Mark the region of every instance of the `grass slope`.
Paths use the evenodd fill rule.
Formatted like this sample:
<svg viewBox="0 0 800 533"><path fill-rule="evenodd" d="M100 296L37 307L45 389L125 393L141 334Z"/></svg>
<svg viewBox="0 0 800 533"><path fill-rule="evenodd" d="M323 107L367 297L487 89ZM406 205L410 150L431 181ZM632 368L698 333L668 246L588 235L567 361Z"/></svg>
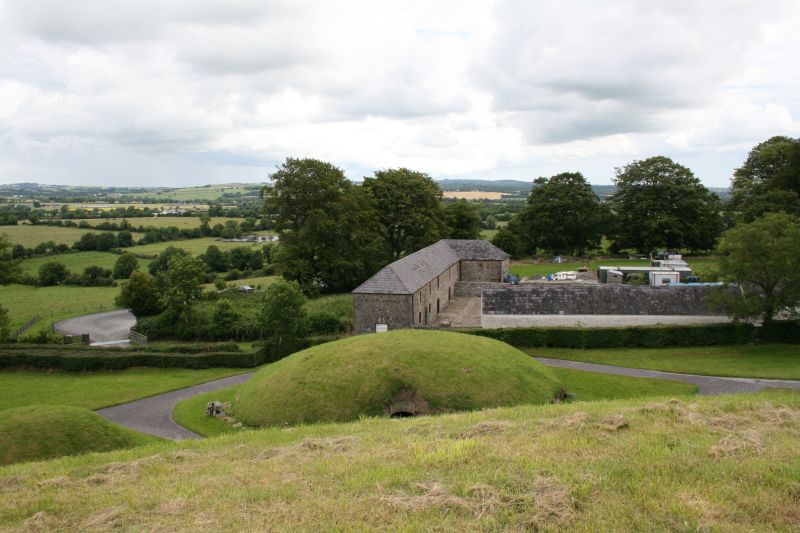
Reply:
<svg viewBox="0 0 800 533"><path fill-rule="evenodd" d="M260 250L266 243L224 242L215 237L201 237L201 238L162 242L152 244L138 245L124 249L127 251L139 255L154 256L163 251L170 246L183 249L194 255L204 254L209 246L215 245L223 251L238 247L252 247ZM268 234L271 232L263 232L259 231L254 234Z"/></svg>
<svg viewBox="0 0 800 533"><path fill-rule="evenodd" d="M537 356L652 370L718 376L766 378L800 380L800 345L784 344L764 344L762 345L742 345L672 348L563 349L559 348L527 348L523 350Z"/></svg>
<svg viewBox="0 0 800 533"><path fill-rule="evenodd" d="M589 401L666 396L684 396L696 393L697 387L693 385L665 380L622 376L604 375L591 372L569 369L549 368L565 389L577 395L576 401ZM212 417L205 416L204 412L207 403L211 401L232 402L236 397L239 386L234 386L191 397L178 403L172 413L175 421L193 431L207 437L227 433L234 433L238 431L225 421Z"/></svg>
<svg viewBox="0 0 800 533"><path fill-rule="evenodd" d="M0 419L0 464L46 459L70 455L132 447L155 442L159 439L121 427L86 409L71 407L47 405L33 405L25 407L3 410Z"/></svg>
<svg viewBox="0 0 800 533"><path fill-rule="evenodd" d="M234 403L235 416L248 426L262 426L327 421L348 421L363 415L379 415L394 402L395 394L404 389L425 399L433 411L463 410L524 403L541 403L551 400L560 387L547 368L507 344L490 339L443 331L400 330L383 334L358 336L328 343L298 352L261 370L239 389L240 400Z"/></svg>
<svg viewBox="0 0 800 533"><path fill-rule="evenodd" d="M690 401L634 400L517 407L414 419L364 419L351 423L267 429L200 441L160 444L123 451L0 468L0 488L10 496L0 499L0 529L174 531L397 531L494 531L498 530L621 531L785 531L797 529L800 468L800 394L776 391L761 394L695 398Z"/></svg>
<svg viewBox="0 0 800 533"><path fill-rule="evenodd" d="M14 244L21 244L27 248L32 248L41 243L53 241L57 244L61 244L72 245L81 238L83 234L87 233L92 231L96 233L101 230L84 229L75 227L62 227L24 224L26 225L4 226L0 227L0 234L4 233L8 235L10 241ZM133 238L140 238L141 234L136 233Z"/></svg>
<svg viewBox="0 0 800 533"><path fill-rule="evenodd" d="M2 394L1 413L4 409L43 403L97 409L126 402L240 373L242 369L216 368L198 370L176 369L134 368L111 372L76 373L68 372L47 372L20 370L8 370L0 371L0 390Z"/></svg>
<svg viewBox="0 0 800 533"><path fill-rule="evenodd" d="M114 300L119 292L120 287L89 287L67 286L39 287L16 284L0 286L0 301L9 312L12 328L22 325L35 315L42 316L42 321L30 331L36 331L42 328L49 328L51 320L57 321L64 318L115 309Z"/></svg>

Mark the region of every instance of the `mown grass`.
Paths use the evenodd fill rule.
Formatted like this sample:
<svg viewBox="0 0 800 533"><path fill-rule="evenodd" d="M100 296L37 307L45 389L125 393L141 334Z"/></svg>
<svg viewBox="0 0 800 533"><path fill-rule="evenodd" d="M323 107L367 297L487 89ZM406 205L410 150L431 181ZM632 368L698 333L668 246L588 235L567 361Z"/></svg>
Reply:
<svg viewBox="0 0 800 533"><path fill-rule="evenodd" d="M539 277L561 271L577 270L579 268L586 266L596 271L599 266L650 266L650 260L628 259L603 259L605 260L575 261L559 264L553 263L548 261L537 263L524 262L511 265L509 269L511 273L524 277L534 276ZM698 271L704 271L716 267L717 259L713 257L690 257L685 259L690 267Z"/></svg>
<svg viewBox="0 0 800 533"><path fill-rule="evenodd" d="M160 441L161 439L139 433L110 422L101 416L86 409L51 405L34 405L4 410L0 419L0 465L102 451L130 448Z"/></svg>
<svg viewBox="0 0 800 533"><path fill-rule="evenodd" d="M576 393L576 401L590 401L665 396L683 396L695 394L698 388L692 384L655 379L608 375L584 371L559 368L549 368L567 392ZM239 431L229 423L217 418L205 416L206 403L213 401L230 402L235 400L239 386L234 386L191 397L178 403L173 412L173 417L176 422L201 435L208 437L226 433L234 433Z"/></svg>
<svg viewBox="0 0 800 533"><path fill-rule="evenodd" d="M16 284L0 286L0 302L8 309L12 328L22 325L35 315L40 315L43 321L32 330L37 331L42 328L49 328L50 322L84 314L111 310L115 308L114 300L119 292L120 287L88 287L66 286L40 287Z"/></svg>
<svg viewBox="0 0 800 533"><path fill-rule="evenodd" d="M548 369L511 346L491 339L443 331L399 330L383 334L351 337L317 346L293 354L260 370L238 390L240 399L233 403L233 414L250 427L326 421L348 421L363 415L379 415L396 401L395 395L403 389L425 400L433 412L476 409L486 407L527 403L542 403L552 400L560 387ZM422 401L414 398L418 410L422 408Z"/></svg>
<svg viewBox="0 0 800 533"><path fill-rule="evenodd" d="M800 378L800 345L784 344L764 344L760 345L740 345L668 348L563 349L559 348L522 348L530 355L627 367L672 372L719 376L764 378L796 380Z"/></svg>
<svg viewBox="0 0 800 533"><path fill-rule="evenodd" d="M583 531L787 531L797 529L800 468L800 393L772 391L763 393L675 400L660 399L583 402L566 405L523 406L424 418L395 420L366 418L350 423L267 429L193 442L163 443L126 450L0 468L0 487L10 495L0 499L0 529L74 530L101 529L179 531L335 530L484 531L506 530Z"/></svg>
<svg viewBox="0 0 800 533"><path fill-rule="evenodd" d="M70 253L24 259L21 263L22 272L34 276L38 275L39 268L45 263L57 261L62 263L72 272L78 274L82 273L85 268L89 266L99 266L103 268L111 270L121 255L108 252L89 251L85 252ZM143 271L147 270L150 260L139 258L139 269Z"/></svg>
<svg viewBox="0 0 800 533"><path fill-rule="evenodd" d="M0 234L6 233L10 241L14 244L20 244L27 248L32 248L41 243L52 241L56 244L65 244L71 246L77 241L86 233L93 231L96 233L101 230L84 229L75 227L63 227L25 224L25 225L4 226L0 227ZM136 233L133 238L140 238L141 234Z"/></svg>
<svg viewBox="0 0 800 533"><path fill-rule="evenodd" d="M37 404L63 405L93 409L97 409L131 401L149 396L198 384L228 376L243 373L243 369L223 368L215 368L195 370L181 369L133 368L119 371L83 373L31 371L27 370L0 370L0 390L2 394L0 412L5 409Z"/></svg>

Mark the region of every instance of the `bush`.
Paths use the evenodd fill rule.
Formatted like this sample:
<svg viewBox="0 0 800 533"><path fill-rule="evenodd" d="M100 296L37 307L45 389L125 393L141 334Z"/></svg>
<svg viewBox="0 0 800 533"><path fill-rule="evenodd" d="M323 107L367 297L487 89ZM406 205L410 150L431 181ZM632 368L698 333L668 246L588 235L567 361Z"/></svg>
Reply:
<svg viewBox="0 0 800 533"><path fill-rule="evenodd" d="M16 346L11 345L0 348L0 368L20 368L55 369L73 371L119 370L132 367L184 368L195 369L218 367L243 368L250 368L267 363L264 350L249 352L212 352L192 354L186 353L166 353L95 348L79 346L44 347Z"/></svg>
<svg viewBox="0 0 800 533"><path fill-rule="evenodd" d="M618 328L521 328L472 330L467 332L476 335L490 337L518 347L600 348L636 347L701 346L731 344L748 344L760 339L756 327L747 323L727 323L692 326L662 326ZM788 327L783 342L800 342L800 335L796 335L793 341L789 341ZM772 338L767 342L780 342ZM775 337L785 334L774 333ZM795 332L800 330L795 324Z"/></svg>
<svg viewBox="0 0 800 533"><path fill-rule="evenodd" d="M310 335L328 335L340 333L347 333L349 329L350 321L341 319L337 316L327 311L315 311L308 314L305 319L305 330Z"/></svg>
<svg viewBox="0 0 800 533"><path fill-rule="evenodd" d="M759 342L770 343L800 343L800 321L772 321L758 329L758 338Z"/></svg>

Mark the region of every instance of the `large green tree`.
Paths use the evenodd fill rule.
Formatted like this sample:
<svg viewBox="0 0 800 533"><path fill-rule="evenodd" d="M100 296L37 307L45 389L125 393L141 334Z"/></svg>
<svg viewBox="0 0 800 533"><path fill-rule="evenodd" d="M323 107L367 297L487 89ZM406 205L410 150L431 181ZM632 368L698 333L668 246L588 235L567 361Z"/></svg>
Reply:
<svg viewBox="0 0 800 533"><path fill-rule="evenodd" d="M482 227L482 221L475 206L465 200L462 200L449 203L444 207L444 219L446 223L448 237L454 239L476 239L480 238Z"/></svg>
<svg viewBox="0 0 800 533"><path fill-rule="evenodd" d="M635 161L617 170L615 181L618 190L610 199L614 220L610 238L615 249L633 248L645 253L661 248L673 250L684 249L699 251L712 249L722 229L722 222L719 214L720 206L718 197L706 189L690 169L661 155L641 161Z"/></svg>
<svg viewBox="0 0 800 533"><path fill-rule="evenodd" d="M43 286L52 286L60 284L67 280L70 274L65 264L60 261L50 261L40 266L38 273L38 283Z"/></svg>
<svg viewBox="0 0 800 533"><path fill-rule="evenodd" d="M139 264L136 256L130 253L121 254L116 261L113 268L113 278L118 279L127 279L134 271L138 270Z"/></svg>
<svg viewBox="0 0 800 533"><path fill-rule="evenodd" d="M279 281L268 286L263 295L260 315L262 336L267 342L266 348L269 352L272 360L290 354L297 346L298 340L302 333L305 315L304 305L305 299L298 284L294 282Z"/></svg>
<svg viewBox="0 0 800 533"><path fill-rule="evenodd" d="M12 283L17 279L20 273L19 260L14 258L12 244L7 238L5 234L0 234L0 285Z"/></svg>
<svg viewBox="0 0 800 533"><path fill-rule="evenodd" d="M155 279L147 273L138 271L134 271L130 276L127 283L123 284L119 295L116 299L116 306L130 309L132 313L138 317L158 314L163 310L162 297Z"/></svg>
<svg viewBox="0 0 800 533"><path fill-rule="evenodd" d="M10 328L10 321L7 309L0 305L0 343L9 341L11 335Z"/></svg>
<svg viewBox="0 0 800 533"><path fill-rule="evenodd" d="M441 206L442 191L431 177L426 174L404 168L376 171L373 178L368 177L364 179L363 188L373 200L383 229L385 239L393 261L426 246L445 236L447 231Z"/></svg>
<svg viewBox="0 0 800 533"><path fill-rule="evenodd" d="M718 249L721 274L726 281L737 283L741 289L736 291L724 290L712 296L712 305L734 317L761 319L766 323L770 322L777 313L786 312L796 315L800 299L800 219L784 213L771 213L750 223L741 223L729 230L723 235Z"/></svg>
<svg viewBox="0 0 800 533"><path fill-rule="evenodd" d="M202 293L203 274L205 270L205 265L200 259L185 255L173 255L169 260L167 270L163 275L162 284L165 299L168 309L184 319L187 324L191 321L191 309L193 303Z"/></svg>
<svg viewBox="0 0 800 533"><path fill-rule="evenodd" d="M547 178L536 179L528 199L528 204L521 217L521 224L532 246L556 254L574 254L583 255L587 248L599 246L601 238L605 231L606 209L583 176L578 172L560 174Z"/></svg>
<svg viewBox="0 0 800 533"><path fill-rule="evenodd" d="M767 212L783 212L800 216L800 140L782 136L775 136L759 144L752 149L743 165L735 170L732 182L733 207L739 212L742 219L748 222Z"/></svg>
<svg viewBox="0 0 800 533"><path fill-rule="evenodd" d="M344 292L352 289L376 271L385 261L386 257L381 227L373 201L363 188L356 186L346 178L341 170L329 163L312 159L296 159L288 158L270 178L273 183L262 190L265 212L273 219L275 228L279 232L281 245L273 261L286 279L297 281L306 292Z"/></svg>

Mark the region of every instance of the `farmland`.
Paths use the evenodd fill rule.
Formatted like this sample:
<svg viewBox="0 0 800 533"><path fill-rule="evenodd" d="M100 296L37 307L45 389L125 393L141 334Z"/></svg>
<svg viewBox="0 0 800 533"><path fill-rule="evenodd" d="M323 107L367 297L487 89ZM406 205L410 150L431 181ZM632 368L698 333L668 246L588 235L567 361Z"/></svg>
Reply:
<svg viewBox="0 0 800 533"><path fill-rule="evenodd" d="M13 244L20 244L27 248L32 248L44 242L52 241L56 244L64 244L70 246L80 239L82 235L95 230L85 229L74 227L59 227L39 225L32 225L27 224L21 225L4 226L0 227L0 234L5 233ZM132 238L136 239L141 238L141 234L134 233Z"/></svg>
<svg viewBox="0 0 800 533"><path fill-rule="evenodd" d="M176 227L180 229L185 229L196 228L200 226L200 221L199 217L168 216L162 217L135 217L127 218L123 217L115 218L89 219L75 219L74 222L79 223L87 223L92 226L96 226L105 222L117 223L118 224L125 220L133 227L137 227L141 226L162 228L163 227ZM222 224L230 220L240 223L244 220L240 218L220 217L211 217L209 221L209 225Z"/></svg>
<svg viewBox="0 0 800 533"><path fill-rule="evenodd" d="M51 320L59 320L68 317L114 309L114 300L119 291L119 287L85 287L67 286L37 287L26 285L12 284L0 286L0 300L8 310L12 329L20 326L35 315L41 316L43 320L34 330L49 326Z"/></svg>
<svg viewBox="0 0 800 533"><path fill-rule="evenodd" d="M89 251L85 252L70 253L39 257L29 258L22 261L21 266L23 273L33 275L37 275L39 268L46 263L56 261L63 263L72 273L79 273L89 266L99 266L106 269L112 269L120 255L108 252ZM145 259L139 259L139 266L141 270L146 270L149 261Z"/></svg>
<svg viewBox="0 0 800 533"><path fill-rule="evenodd" d="M224 185L214 185L195 187L172 189L164 191L154 191L147 193L132 193L129 195L142 196L146 196L156 200L165 201L183 202L194 201L214 201L219 199L225 194L234 194L251 195L257 197L259 194L260 185L222 184Z"/></svg>
<svg viewBox="0 0 800 533"><path fill-rule="evenodd" d="M646 259L596 259L588 261L572 261L560 264L547 261L538 262L522 261L512 263L510 267L510 273L525 277L529 277L533 276L538 277L557 272L574 270L586 266L594 270L599 266L603 265L610 266L646 266L650 265L650 260ZM716 258L712 257L685 258L690 267L697 270L708 270L716 265Z"/></svg>
<svg viewBox="0 0 800 533"><path fill-rule="evenodd" d="M251 247L260 249L266 243L229 242L225 242L215 237L202 237L200 238L156 243L144 245L139 245L128 248L125 250L137 255L150 256L154 256L171 246L181 248L194 255L198 255L205 252L209 245L217 245L222 251L238 247ZM255 232L258 233L268 233L266 232Z"/></svg>
<svg viewBox="0 0 800 533"><path fill-rule="evenodd" d="M489 200L501 200L507 193L486 191L443 191L443 197L446 198L455 199L478 200L484 199Z"/></svg>

